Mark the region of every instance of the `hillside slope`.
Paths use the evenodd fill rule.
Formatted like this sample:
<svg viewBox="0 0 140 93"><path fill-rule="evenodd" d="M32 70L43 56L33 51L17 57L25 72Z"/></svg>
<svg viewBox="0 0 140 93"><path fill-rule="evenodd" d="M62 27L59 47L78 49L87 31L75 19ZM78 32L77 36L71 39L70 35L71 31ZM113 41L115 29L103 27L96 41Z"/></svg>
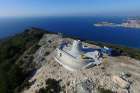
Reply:
<svg viewBox="0 0 140 93"><path fill-rule="evenodd" d="M55 48L59 45L61 40L65 40L71 42L78 37L71 37L63 35L63 38L59 35L55 33L51 33L37 28L30 28L21 33L9 38L0 41L0 93L21 93L19 92L26 93L68 93L111 93L115 92L120 93L139 93L140 79L140 74L139 70L140 65L140 61L135 59L140 59L140 49L136 49L130 48L109 44L99 42L88 41L82 40L83 44L93 47L101 47L105 45L114 49L119 55L112 57L108 56L104 56L103 62L100 66L96 66L92 68L75 72L69 72L55 61L53 57ZM114 78L126 83L119 84L118 81L114 83ZM119 86L122 84L126 84L127 82L130 86Z"/></svg>
<svg viewBox="0 0 140 93"><path fill-rule="evenodd" d="M28 75L29 73L29 71L25 71L23 67L21 65L22 63L20 59L25 52L29 50L31 53L37 49L37 44L40 39L44 33L40 30L35 28L31 28L26 30L22 33L15 35L15 36L4 39L0 42L0 74L0 93L13 93L16 89L19 85L20 86ZM32 48L32 51L31 50L30 48Z"/></svg>

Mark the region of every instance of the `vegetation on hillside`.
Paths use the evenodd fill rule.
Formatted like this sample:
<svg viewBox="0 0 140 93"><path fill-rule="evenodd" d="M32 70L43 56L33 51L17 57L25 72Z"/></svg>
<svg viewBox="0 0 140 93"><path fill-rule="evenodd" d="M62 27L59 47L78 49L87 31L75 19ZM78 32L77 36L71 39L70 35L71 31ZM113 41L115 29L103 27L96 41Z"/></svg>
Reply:
<svg viewBox="0 0 140 93"><path fill-rule="evenodd" d="M110 90L99 87L98 89L99 93L115 93Z"/></svg>
<svg viewBox="0 0 140 93"><path fill-rule="evenodd" d="M54 79L49 78L49 79L46 80L46 83L47 87L45 88L40 89L39 92L40 93L60 93L61 91L62 90L60 85L59 84L60 81L58 81Z"/></svg>
<svg viewBox="0 0 140 93"><path fill-rule="evenodd" d="M24 33L18 34L5 40L0 42L0 74L1 72L0 77L0 93L15 93L16 88L22 84L26 78L29 73L25 72L24 72L23 68L21 68L19 64L16 63L17 61L23 53L39 41L42 36L44 32L36 30L35 28L31 28L33 29L28 29L23 32Z"/></svg>

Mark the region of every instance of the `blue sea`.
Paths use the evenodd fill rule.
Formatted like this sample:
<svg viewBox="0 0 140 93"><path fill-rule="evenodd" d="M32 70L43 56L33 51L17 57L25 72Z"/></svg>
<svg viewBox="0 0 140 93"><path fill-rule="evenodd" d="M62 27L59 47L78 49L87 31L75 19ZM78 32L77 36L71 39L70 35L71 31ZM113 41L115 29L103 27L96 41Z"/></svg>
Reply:
<svg viewBox="0 0 140 93"><path fill-rule="evenodd" d="M127 28L117 27L95 27L93 24L95 23L104 21L117 23L121 23L128 18L122 17L38 17L30 18L25 17L21 18L0 18L0 38L2 38L15 35L17 33L19 33L23 31L27 28L34 27L42 28L52 32L60 32L67 35L76 36L82 38L80 39L85 39L89 40L106 42L109 43L122 45L130 47L139 48L140 48L140 29Z"/></svg>

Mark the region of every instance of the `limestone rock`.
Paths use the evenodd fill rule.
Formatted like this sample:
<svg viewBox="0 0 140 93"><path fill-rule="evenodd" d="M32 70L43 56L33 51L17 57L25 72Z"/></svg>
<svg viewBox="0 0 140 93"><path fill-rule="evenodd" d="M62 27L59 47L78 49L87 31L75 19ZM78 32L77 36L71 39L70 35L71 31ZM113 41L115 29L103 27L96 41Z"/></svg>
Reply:
<svg viewBox="0 0 140 93"><path fill-rule="evenodd" d="M129 93L127 89L120 89L116 92L119 93Z"/></svg>
<svg viewBox="0 0 140 93"><path fill-rule="evenodd" d="M112 81L118 85L122 88L128 88L130 85L130 83L124 80L118 76L112 76Z"/></svg>
<svg viewBox="0 0 140 93"><path fill-rule="evenodd" d="M80 83L76 84L76 93L93 93L94 88L94 84L93 83L91 80L87 79L88 80L81 81Z"/></svg>

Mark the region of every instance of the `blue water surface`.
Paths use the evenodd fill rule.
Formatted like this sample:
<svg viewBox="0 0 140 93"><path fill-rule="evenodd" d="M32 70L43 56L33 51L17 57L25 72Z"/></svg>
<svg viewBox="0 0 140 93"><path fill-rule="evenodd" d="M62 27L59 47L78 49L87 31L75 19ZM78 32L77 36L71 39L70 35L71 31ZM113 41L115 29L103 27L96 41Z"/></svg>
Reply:
<svg viewBox="0 0 140 93"><path fill-rule="evenodd" d="M119 27L96 27L92 24L99 22L105 21L110 22L121 23L127 18L121 17L35 17L33 18L0 18L0 38L4 38L5 37L14 35L23 31L27 28L34 27L42 28L52 32L60 32L68 35L77 36L81 38L82 39L86 39L96 41L100 41L109 43L116 44L124 45L130 47L140 48L140 29L125 28Z"/></svg>

